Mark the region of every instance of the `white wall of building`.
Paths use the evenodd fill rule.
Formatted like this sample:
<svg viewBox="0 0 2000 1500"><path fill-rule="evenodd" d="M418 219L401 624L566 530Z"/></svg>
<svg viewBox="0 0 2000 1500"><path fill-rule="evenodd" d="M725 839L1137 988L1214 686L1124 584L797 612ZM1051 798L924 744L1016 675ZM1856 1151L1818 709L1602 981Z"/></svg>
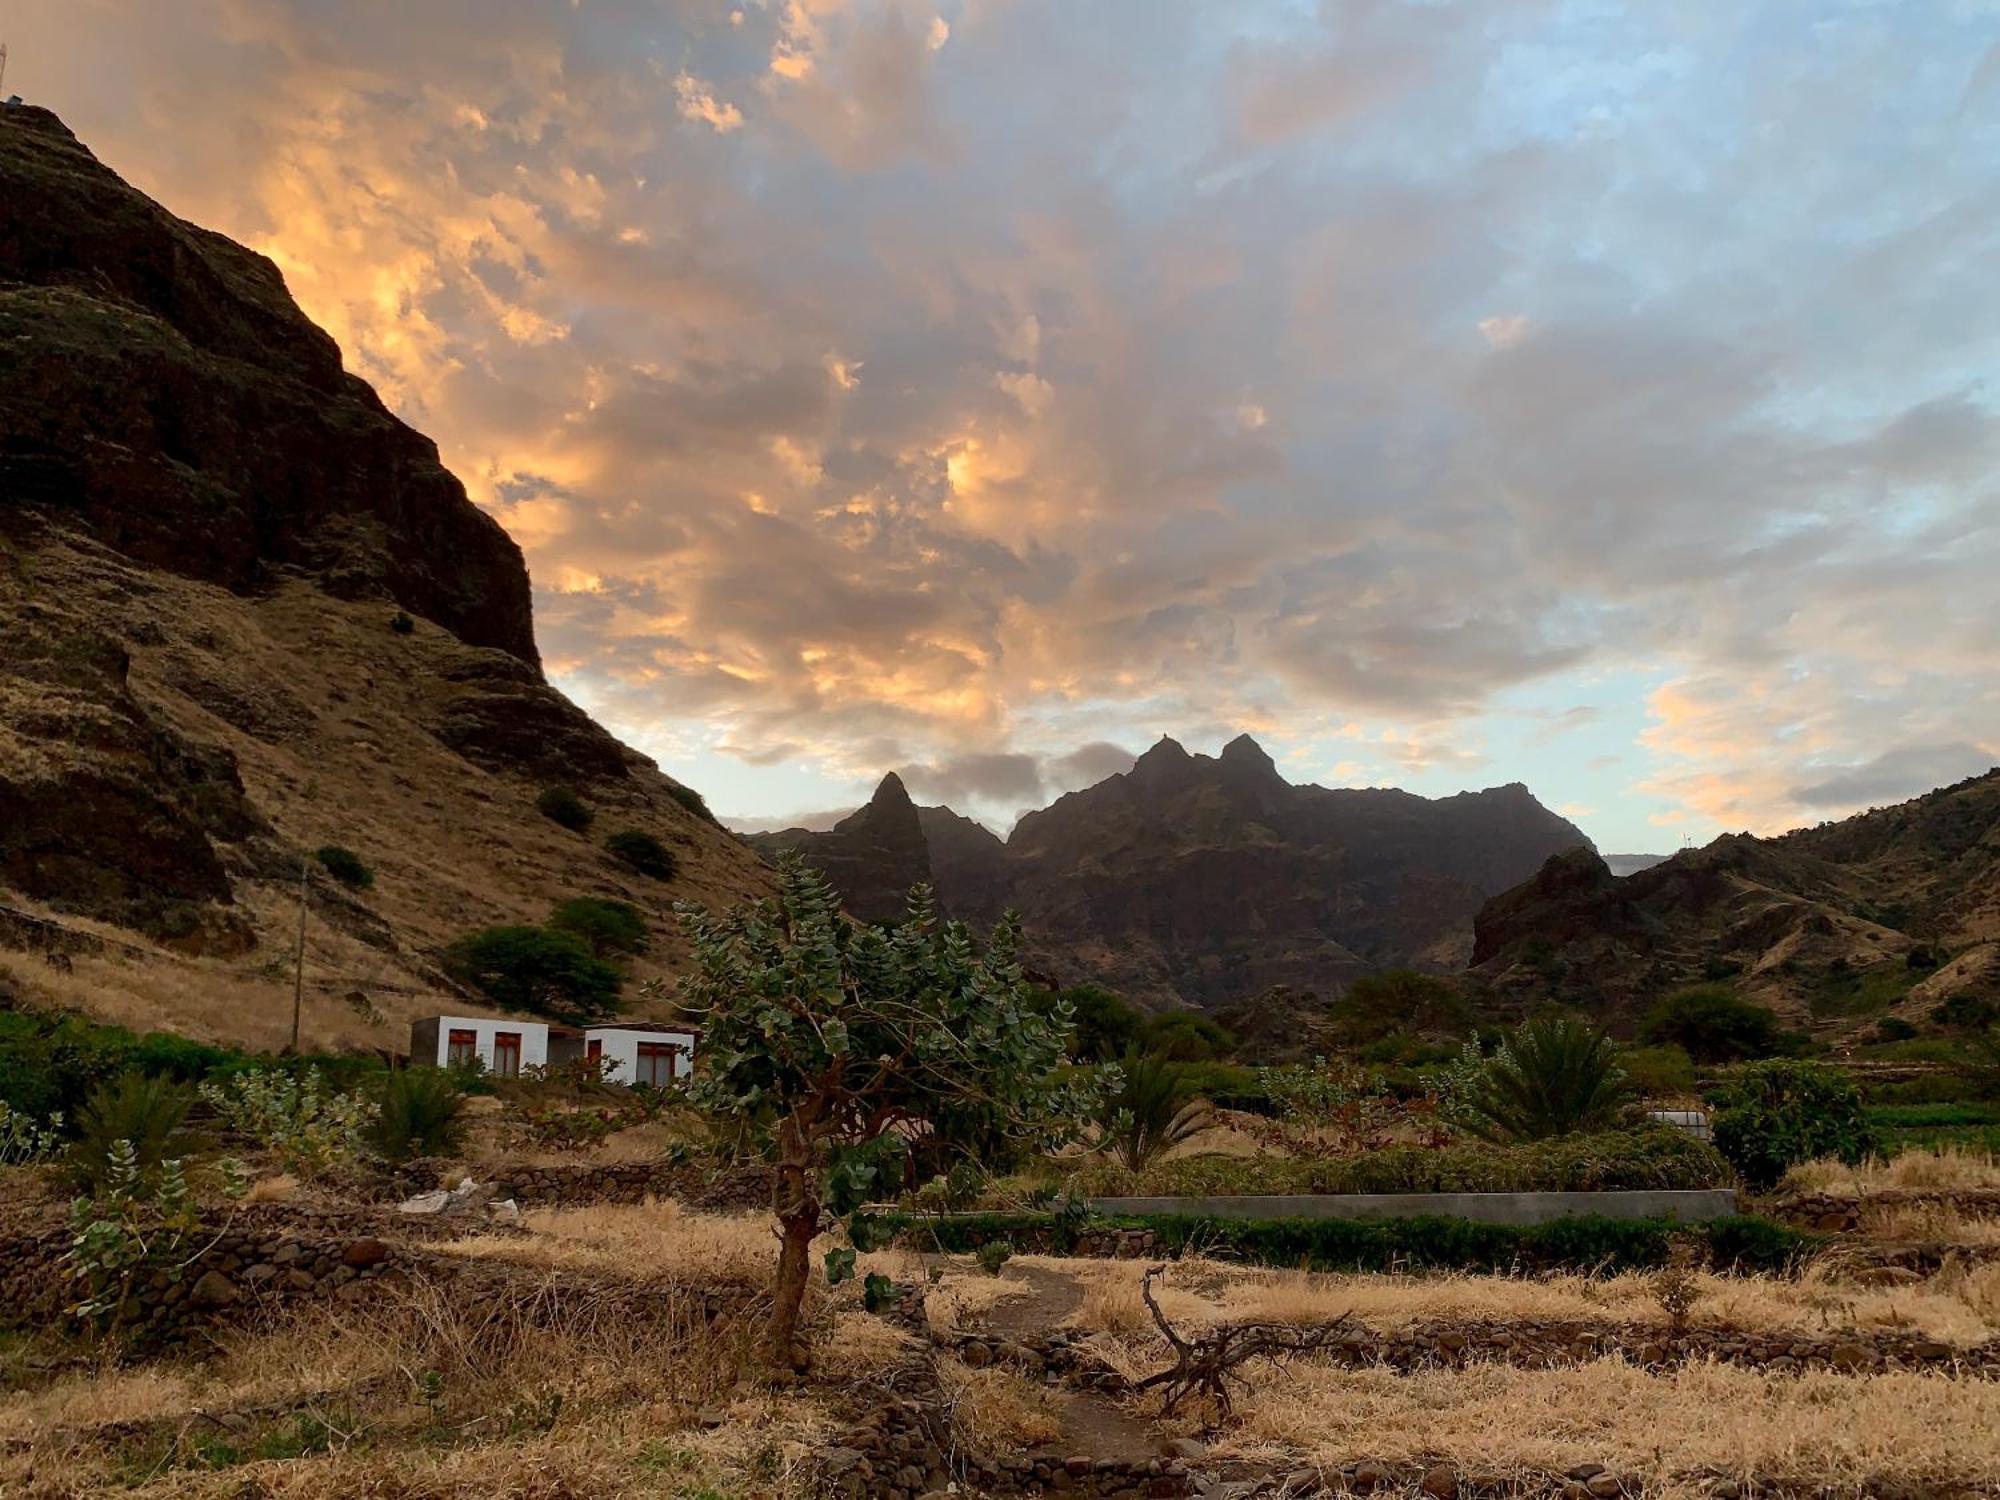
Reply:
<svg viewBox="0 0 2000 1500"><path fill-rule="evenodd" d="M486 1070L495 1072L495 1038L507 1033L520 1038L519 1061L521 1068L546 1065L548 1058L548 1026L542 1023L447 1015L426 1019L413 1024L412 1060L442 1067L449 1065L452 1032L471 1032L477 1058Z"/></svg>
<svg viewBox="0 0 2000 1500"><path fill-rule="evenodd" d="M681 1031L603 1027L586 1027L585 1032L586 1050L591 1042L600 1043L606 1081L629 1085L639 1080L639 1048L641 1043L670 1045L681 1049L672 1056L673 1078L680 1079L691 1073L695 1038L691 1032Z"/></svg>

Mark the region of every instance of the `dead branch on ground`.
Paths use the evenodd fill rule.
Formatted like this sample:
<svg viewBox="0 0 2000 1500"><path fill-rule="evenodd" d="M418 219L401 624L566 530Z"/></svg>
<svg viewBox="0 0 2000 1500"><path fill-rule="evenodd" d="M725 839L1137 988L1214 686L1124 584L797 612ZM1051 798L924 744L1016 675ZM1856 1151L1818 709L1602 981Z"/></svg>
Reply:
<svg viewBox="0 0 2000 1500"><path fill-rule="evenodd" d="M1153 1280L1167 1270L1163 1264L1148 1268L1142 1280L1142 1300L1175 1354L1175 1365L1137 1382L1136 1391L1159 1389L1164 1393L1163 1414L1172 1414L1187 1397L1200 1395L1214 1398L1220 1420L1228 1420L1233 1406L1227 1384L1240 1366L1259 1357L1272 1360L1319 1353L1340 1342L1353 1315L1345 1312L1333 1322L1302 1327L1268 1322L1227 1324L1190 1339L1175 1329L1165 1317L1153 1293Z"/></svg>

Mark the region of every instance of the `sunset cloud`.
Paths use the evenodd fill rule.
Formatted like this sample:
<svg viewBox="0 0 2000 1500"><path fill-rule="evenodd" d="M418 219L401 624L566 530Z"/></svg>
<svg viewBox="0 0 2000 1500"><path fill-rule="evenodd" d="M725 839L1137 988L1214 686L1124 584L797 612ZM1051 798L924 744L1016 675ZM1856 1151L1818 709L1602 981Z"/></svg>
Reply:
<svg viewBox="0 0 2000 1500"><path fill-rule="evenodd" d="M1831 817L2000 756L2000 417L1987 376L2000 356L2000 90L1983 81L1992 20L1937 2L1800 17L1752 6L1603 18L1581 3L1160 6L1153 0L775 0L762 4L443 0L399 8L289 0L23 0L9 11L10 85L55 108L104 159L176 210L271 254L302 303L528 551L545 658L562 686L738 815L853 805L887 768L995 818L1121 766L1165 729L1203 749L1253 726L1298 777L1441 790L1520 779L1613 846Z"/></svg>

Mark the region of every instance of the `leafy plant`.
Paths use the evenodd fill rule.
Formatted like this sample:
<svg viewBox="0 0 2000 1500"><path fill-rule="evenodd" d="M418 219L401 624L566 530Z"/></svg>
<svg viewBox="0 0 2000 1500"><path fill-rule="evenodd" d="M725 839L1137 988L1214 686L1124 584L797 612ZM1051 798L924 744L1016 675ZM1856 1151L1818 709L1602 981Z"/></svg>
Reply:
<svg viewBox="0 0 2000 1500"><path fill-rule="evenodd" d="M72 1275L83 1283L83 1294L69 1310L78 1317L98 1317L120 1307L136 1277L155 1256L165 1262L161 1269L170 1282L180 1279L180 1267L171 1253L195 1229L199 1212L180 1159L169 1157L145 1167L132 1140L114 1139L105 1143L102 1165L91 1194L77 1198L70 1207L71 1245L64 1258Z"/></svg>
<svg viewBox="0 0 2000 1500"><path fill-rule="evenodd" d="M695 789L678 783L670 783L668 787L669 795L683 807L705 821L720 826L701 793Z"/></svg>
<svg viewBox="0 0 2000 1500"><path fill-rule="evenodd" d="M1679 1045L1668 1044L1627 1049L1620 1054L1619 1061L1626 1074L1629 1087L1639 1098L1662 1099L1694 1093L1696 1079L1693 1059Z"/></svg>
<svg viewBox="0 0 2000 1500"><path fill-rule="evenodd" d="M846 915L827 881L792 855L779 864L776 898L717 917L692 904L679 908L694 959L683 987L684 1010L704 1024L704 1043L689 1090L690 1099L723 1129L761 1141L775 1161L773 1205L780 1229L780 1256L762 1357L773 1366L794 1366L800 1359L797 1329L811 1246L826 1209L846 1218L900 1183L906 1154L903 1132L920 1131L942 1105L982 1100L1015 1131L1053 1143L1072 1135L1095 1106L1095 1090L1075 1071L1062 1068L1069 1020L1064 1006L1045 1014L1034 1008L1017 957L1019 924L1003 919L982 950L963 923L940 921L928 888L912 891L905 920L892 929L859 925Z"/></svg>
<svg viewBox="0 0 2000 1500"><path fill-rule="evenodd" d="M528 926L505 926L480 930L453 944L443 956L447 971L462 982L477 988L499 1008L543 1014L559 1021L582 1022L602 1019L617 1012L622 979L617 969L595 956L584 941L573 934Z"/></svg>
<svg viewBox="0 0 2000 1500"><path fill-rule="evenodd" d="M1614 1122L1625 1095L1625 1077L1616 1060L1616 1047L1605 1033L1581 1020L1554 1014L1528 1022L1513 1032L1495 1055L1487 1061L1459 1104L1464 1122L1475 1133L1494 1140L1533 1140L1603 1128Z"/></svg>
<svg viewBox="0 0 2000 1500"><path fill-rule="evenodd" d="M1827 1155L1854 1164L1871 1151L1876 1141L1858 1089L1845 1074L1823 1065L1787 1060L1770 1060L1746 1066L1721 1092L1713 1119L1714 1143L1750 1186L1764 1190L1774 1185L1791 1165Z"/></svg>
<svg viewBox="0 0 2000 1500"><path fill-rule="evenodd" d="M391 1071L382 1082L367 1140L386 1158L396 1162L427 1155L444 1155L457 1148L462 1136L465 1093L452 1073L434 1068L411 1067Z"/></svg>
<svg viewBox="0 0 2000 1500"><path fill-rule="evenodd" d="M415 621L407 611L399 610L391 617L390 626L392 632L403 635L408 635L414 633Z"/></svg>
<svg viewBox="0 0 2000 1500"><path fill-rule="evenodd" d="M67 1166L73 1180L88 1191L106 1191L129 1175L133 1193L149 1189L165 1161L185 1159L208 1147L208 1138L188 1126L188 1116L196 1097L185 1084L166 1079L127 1074L94 1090L77 1115L78 1136L68 1149Z"/></svg>
<svg viewBox="0 0 2000 1500"><path fill-rule="evenodd" d="M352 1160L361 1145L371 1112L363 1098L329 1089L316 1070L293 1076L272 1069L241 1072L222 1082L203 1083L199 1093L229 1129L278 1154L287 1171L304 1178L317 1177Z"/></svg>
<svg viewBox="0 0 2000 1500"><path fill-rule="evenodd" d="M317 849L314 857L336 881L351 889L366 889L374 884L373 870L352 851L342 846L328 845Z"/></svg>
<svg viewBox="0 0 2000 1500"><path fill-rule="evenodd" d="M997 1276L1014 1254L1012 1243L1004 1239L997 1239L981 1244L974 1253L976 1262L983 1273L989 1276Z"/></svg>
<svg viewBox="0 0 2000 1500"><path fill-rule="evenodd" d="M1665 997L1649 1011L1640 1028L1640 1040L1655 1045L1678 1045L1698 1063L1715 1064L1741 1059L1769 1057L1785 1050L1784 1034L1775 1012L1742 999L1728 985L1715 983L1686 987Z"/></svg>
<svg viewBox="0 0 2000 1500"><path fill-rule="evenodd" d="M15 1110L0 1101L0 1165L21 1165L51 1159L63 1150L62 1115L58 1111L43 1124L27 1113Z"/></svg>
<svg viewBox="0 0 2000 1500"><path fill-rule="evenodd" d="M542 814L566 829L580 833L587 829L593 820L594 812L574 789L567 786L553 786L541 791L536 800L536 807Z"/></svg>
<svg viewBox="0 0 2000 1500"><path fill-rule="evenodd" d="M663 881L671 880L676 870L674 855L652 834L639 830L627 829L611 834L606 841L606 849L622 862L638 873Z"/></svg>
<svg viewBox="0 0 2000 1500"><path fill-rule="evenodd" d="M554 907L547 924L550 929L567 933L584 941L596 957L637 954L646 948L650 936L648 925L636 907L624 901L586 897L567 900Z"/></svg>
<svg viewBox="0 0 2000 1500"><path fill-rule="evenodd" d="M1235 1037L1218 1023L1193 1011L1177 1010L1151 1015L1140 1025L1137 1045L1142 1051L1176 1062L1208 1062L1227 1056L1236 1046Z"/></svg>
<svg viewBox="0 0 2000 1500"><path fill-rule="evenodd" d="M1393 969L1355 979L1332 1008L1332 1016L1343 1038L1352 1042L1375 1041L1396 1032L1463 1034L1471 1029L1472 1009L1462 992L1448 980L1409 969Z"/></svg>
<svg viewBox="0 0 2000 1500"><path fill-rule="evenodd" d="M1130 1171L1142 1171L1162 1154L1194 1136L1209 1124L1213 1115L1207 1103L1198 1096L1183 1065L1163 1057L1134 1051L1127 1054L1101 1107L1100 1119L1106 1138L1122 1164Z"/></svg>
<svg viewBox="0 0 2000 1500"><path fill-rule="evenodd" d="M1655 1275L1653 1285L1654 1296L1667 1316L1671 1331L1676 1334L1684 1333L1691 1313L1701 1294L1700 1271L1706 1259L1708 1244L1694 1234L1681 1233L1670 1236L1668 1259Z"/></svg>

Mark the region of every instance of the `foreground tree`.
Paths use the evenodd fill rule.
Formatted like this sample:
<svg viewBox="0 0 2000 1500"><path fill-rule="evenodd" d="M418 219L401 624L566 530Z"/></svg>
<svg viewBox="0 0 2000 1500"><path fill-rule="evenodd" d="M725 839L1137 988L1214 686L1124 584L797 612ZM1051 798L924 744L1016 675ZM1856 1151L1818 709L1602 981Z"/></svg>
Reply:
<svg viewBox="0 0 2000 1500"><path fill-rule="evenodd" d="M1563 1014L1534 1019L1516 1029L1476 1076L1460 1104L1466 1125L1487 1139L1516 1141L1539 1140L1579 1131L1605 1128L1615 1122L1626 1095L1624 1075L1616 1060L1617 1049L1605 1033L1586 1022Z"/></svg>
<svg viewBox="0 0 2000 1500"><path fill-rule="evenodd" d="M1017 962L1018 921L1004 917L983 950L961 923L939 921L928 887L911 892L907 918L892 930L863 926L846 917L825 879L792 856L780 865L777 897L719 918L692 904L678 908L695 960L682 989L683 1007L704 1031L689 1098L720 1124L763 1142L777 1168L773 1195L781 1248L764 1356L776 1369L803 1366L797 1325L810 1270L810 1248L826 1209L847 1217L857 1249L870 1244L862 1203L899 1185L905 1144L948 1112L976 1106L999 1129L1052 1143L1077 1131L1095 1102L1082 1078L1063 1067L1071 1022L1068 1006L1036 1006ZM851 1269L852 1250L829 1253L829 1276Z"/></svg>

